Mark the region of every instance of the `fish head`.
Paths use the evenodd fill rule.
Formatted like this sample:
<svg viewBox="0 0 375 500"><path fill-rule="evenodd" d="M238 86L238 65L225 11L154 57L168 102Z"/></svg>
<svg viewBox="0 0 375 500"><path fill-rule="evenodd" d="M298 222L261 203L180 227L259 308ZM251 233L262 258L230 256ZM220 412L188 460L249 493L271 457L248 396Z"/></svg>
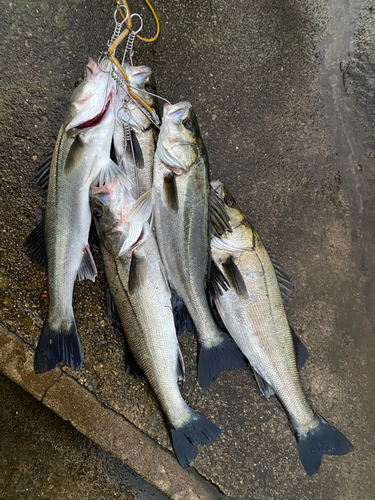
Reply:
<svg viewBox="0 0 375 500"><path fill-rule="evenodd" d="M90 190L90 199L91 211L100 240L101 246L105 247L107 251L113 255L118 256L125 240L127 236L127 229L126 218L123 213L130 210L129 205L131 206L133 199L129 191L116 179L109 184L98 187L92 187Z"/></svg>
<svg viewBox="0 0 375 500"><path fill-rule="evenodd" d="M115 257L119 257L127 252L134 250L146 237L150 229L150 225L148 221L150 214L147 210L144 219L135 208L137 207L137 201L131 196L131 187L127 188L123 183L116 178L110 184L97 187L90 188L90 199L92 215L95 222L101 245L111 254Z"/></svg>
<svg viewBox="0 0 375 500"><path fill-rule="evenodd" d="M178 175L184 171L189 170L192 165L197 161L199 156L206 156L206 151L202 139L197 119L191 104L188 102L181 102L174 105L166 105L164 108L163 118L158 141L156 154L159 160Z"/></svg>
<svg viewBox="0 0 375 500"><path fill-rule="evenodd" d="M123 63L123 68L128 77L130 90L138 96L147 104L158 112L158 104L156 95L156 88L151 69L146 66L132 66L127 63ZM129 123L130 127L137 133L141 133L149 127L151 122L147 117L148 113L143 112L138 108L143 106L137 103L134 99L129 99L127 94L120 86L117 90L115 109L116 107L116 117L120 122Z"/></svg>
<svg viewBox="0 0 375 500"><path fill-rule="evenodd" d="M64 119L64 124L65 132L71 135L76 135L84 130L100 124L109 112L110 105L114 102L115 94L115 83L111 76L111 63L108 59L104 61L99 65L91 59L87 65L82 80L72 93L69 103L68 109Z"/></svg>
<svg viewBox="0 0 375 500"><path fill-rule="evenodd" d="M234 198L225 186L220 180L215 180L211 182L211 186L223 202L227 213L230 218L229 222L232 230L245 225L249 226L250 224L247 219L245 214L241 211Z"/></svg>

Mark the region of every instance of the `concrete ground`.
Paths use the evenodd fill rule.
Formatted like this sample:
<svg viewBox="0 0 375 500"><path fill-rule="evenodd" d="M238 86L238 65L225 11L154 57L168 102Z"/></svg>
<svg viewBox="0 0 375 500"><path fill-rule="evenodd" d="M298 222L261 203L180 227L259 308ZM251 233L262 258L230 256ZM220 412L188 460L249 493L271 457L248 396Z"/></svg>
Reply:
<svg viewBox="0 0 375 500"><path fill-rule="evenodd" d="M1 437L0 444L0 498L10 500L29 498L33 499L96 500L114 499L123 500L166 499L166 497L143 481L119 460L112 457L92 441L76 431L72 425L64 421L13 382L0 374L0 396L2 402L6 401L0 414Z"/></svg>
<svg viewBox="0 0 375 500"><path fill-rule="evenodd" d="M266 246L275 253L292 275L297 289L286 309L291 323L311 353L302 373L303 386L314 408L352 441L356 450L343 457L324 457L320 471L311 478L304 473L284 411L274 398L268 402L261 397L250 372L224 372L212 386L201 390L196 383L196 344L187 333L180 338L188 375L182 391L187 403L216 422L224 431L217 442L202 447L192 467L230 499L301 499L348 500L373 498L375 405L373 396L375 303L374 224L374 147L375 105L373 100L375 32L374 1L334 0L231 2L190 0L186 2L161 1L154 3L161 23L161 36L155 44L138 43L133 63L149 65L155 73L159 93L171 101L192 100L209 154L212 177L222 179L260 232ZM47 307L47 279L24 256L21 243L42 216L46 198L31 178L44 154L52 149L71 91L89 56L97 56L112 33L112 1L8 2L1 0L2 17L1 74L1 248L0 261L1 325L34 348ZM105 407L113 410L164 448L171 449L160 409L148 385L130 378L124 371L122 334L106 316L102 267L98 248L93 251L101 273L95 283L83 282L76 285L74 307L85 359L81 371L70 374ZM147 35L154 32L153 20L139 0L129 2L132 10L144 13ZM9 498L17 498L17 484L8 484ZM4 415L8 396L0 393ZM48 495L47 481L37 494Z"/></svg>

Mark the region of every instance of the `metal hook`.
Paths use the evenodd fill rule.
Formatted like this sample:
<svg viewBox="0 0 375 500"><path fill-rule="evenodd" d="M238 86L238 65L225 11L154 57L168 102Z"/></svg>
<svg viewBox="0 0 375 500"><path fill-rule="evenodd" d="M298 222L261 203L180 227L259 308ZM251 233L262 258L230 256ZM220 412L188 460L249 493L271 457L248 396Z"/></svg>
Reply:
<svg viewBox="0 0 375 500"><path fill-rule="evenodd" d="M114 20L117 26L118 23L121 26L125 23L128 18L129 14L129 12L125 5L120 4L119 6L118 4L114 13ZM117 16L117 14L122 10L120 9L124 9L126 14L123 19L120 20L122 21L118 21Z"/></svg>
<svg viewBox="0 0 375 500"><path fill-rule="evenodd" d="M133 90L140 91L148 94L149 95L154 96L166 102L170 105L171 105L171 102L167 100L167 99L160 96L154 93L146 91L145 89L137 88L139 87L134 87L129 84L126 85Z"/></svg>
<svg viewBox="0 0 375 500"><path fill-rule="evenodd" d="M137 13L133 13L131 16L132 19L135 15L136 16L140 19L141 24L140 28L136 31L135 30L135 34L138 34L143 28L143 21L142 16L141 16Z"/></svg>

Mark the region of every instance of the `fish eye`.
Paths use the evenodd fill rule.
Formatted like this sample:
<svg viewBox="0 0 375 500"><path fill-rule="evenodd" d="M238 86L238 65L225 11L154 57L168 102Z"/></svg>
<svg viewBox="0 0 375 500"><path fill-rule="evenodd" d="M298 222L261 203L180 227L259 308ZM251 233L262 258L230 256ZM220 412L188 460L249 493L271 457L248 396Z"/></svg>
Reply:
<svg viewBox="0 0 375 500"><path fill-rule="evenodd" d="M75 87L79 86L83 81L83 79L81 76L80 78L76 80L75 85Z"/></svg>
<svg viewBox="0 0 375 500"><path fill-rule="evenodd" d="M193 120L189 119L185 119L183 122L183 124L188 130L193 132L195 129Z"/></svg>
<svg viewBox="0 0 375 500"><path fill-rule="evenodd" d="M156 89L152 84L148 83L146 83L145 86L145 90L150 93L152 94L156 94Z"/></svg>
<svg viewBox="0 0 375 500"><path fill-rule="evenodd" d="M96 219L100 218L103 214L103 210L99 207L95 207L93 210L93 215Z"/></svg>
<svg viewBox="0 0 375 500"><path fill-rule="evenodd" d="M231 207L235 204L235 201L233 197L231 196L229 197L225 200L225 202L226 204Z"/></svg>

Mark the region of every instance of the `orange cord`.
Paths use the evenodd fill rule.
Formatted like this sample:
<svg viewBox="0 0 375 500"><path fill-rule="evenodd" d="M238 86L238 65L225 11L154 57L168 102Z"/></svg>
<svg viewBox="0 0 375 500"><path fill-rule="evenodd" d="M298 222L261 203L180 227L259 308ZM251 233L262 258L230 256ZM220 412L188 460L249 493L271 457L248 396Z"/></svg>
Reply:
<svg viewBox="0 0 375 500"><path fill-rule="evenodd" d="M149 1L150 0L145 0L145 1L151 12L155 20L157 31L154 37L150 38L144 38L137 34L137 38L143 41L148 42L152 42L156 40L159 36L160 32L160 26L158 18L154 10ZM132 22L129 8L127 3L126 0L121 0L121 2L126 8L129 14L127 19L125 23L128 28L131 29L132 27ZM120 14L123 18L124 20L124 15L120 9ZM115 0L115 3L117 3L117 0Z"/></svg>

